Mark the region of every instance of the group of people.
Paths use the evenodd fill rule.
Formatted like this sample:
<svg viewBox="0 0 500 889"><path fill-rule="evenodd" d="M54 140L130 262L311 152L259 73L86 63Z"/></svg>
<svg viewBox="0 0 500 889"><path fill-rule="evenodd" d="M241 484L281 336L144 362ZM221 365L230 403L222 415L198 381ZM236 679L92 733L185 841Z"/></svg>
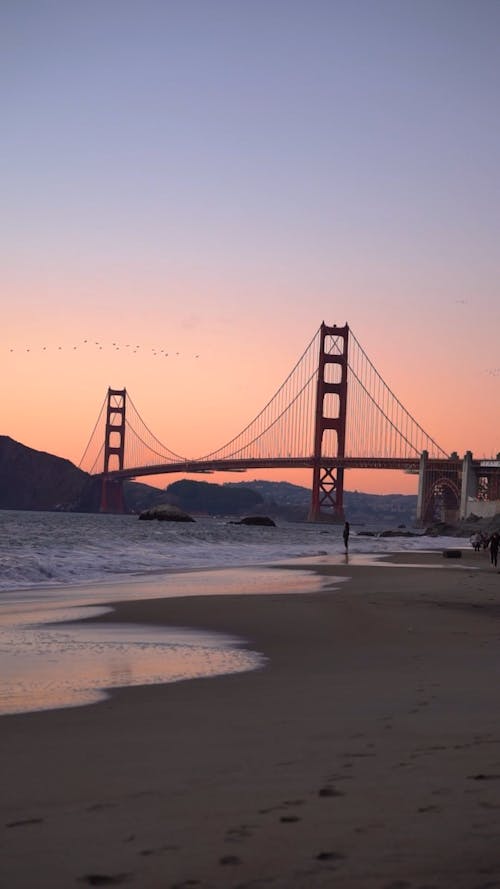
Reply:
<svg viewBox="0 0 500 889"><path fill-rule="evenodd" d="M490 536L484 532L476 532L471 536L470 541L474 551L478 552L482 549L484 550L489 549L490 553L490 559L491 563L495 568L497 565L498 556L500 545L500 532L494 531Z"/></svg>

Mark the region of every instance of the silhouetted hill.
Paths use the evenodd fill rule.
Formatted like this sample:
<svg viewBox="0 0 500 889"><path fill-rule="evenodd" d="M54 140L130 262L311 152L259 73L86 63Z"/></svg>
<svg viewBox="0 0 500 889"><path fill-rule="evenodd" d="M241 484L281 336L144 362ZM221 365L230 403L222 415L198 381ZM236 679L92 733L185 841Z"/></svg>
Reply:
<svg viewBox="0 0 500 889"><path fill-rule="evenodd" d="M0 436L0 508L7 509L100 512L101 482L81 470L67 459L30 448L6 436ZM136 512L166 502L165 492L151 486L135 482L125 482L124 494L127 511Z"/></svg>
<svg viewBox="0 0 500 889"><path fill-rule="evenodd" d="M262 508L263 499L259 492L251 486L233 486L229 484L221 485L214 483L181 480L168 486L166 490L167 502L180 508L189 513L211 515L244 515Z"/></svg>
<svg viewBox="0 0 500 889"><path fill-rule="evenodd" d="M164 490L143 483L132 481L124 482L124 498L128 512L138 513L143 510L166 504L168 501Z"/></svg>
<svg viewBox="0 0 500 889"><path fill-rule="evenodd" d="M270 516L291 521L306 521L310 507L311 493L309 488L286 482L273 482L261 480L256 480L249 482L230 482L223 485L212 483L192 481L178 481L166 488L167 501L192 514L227 515L240 515L254 511L264 512ZM392 494L386 495L367 494L347 491L344 495L344 502L347 519L354 524L382 524L389 527L403 524L411 526L415 521L417 497L413 495Z"/></svg>
<svg viewBox="0 0 500 889"><path fill-rule="evenodd" d="M77 501L88 480L88 475L66 459L32 449L17 442L7 436L0 436L0 508L50 510L60 508Z"/></svg>

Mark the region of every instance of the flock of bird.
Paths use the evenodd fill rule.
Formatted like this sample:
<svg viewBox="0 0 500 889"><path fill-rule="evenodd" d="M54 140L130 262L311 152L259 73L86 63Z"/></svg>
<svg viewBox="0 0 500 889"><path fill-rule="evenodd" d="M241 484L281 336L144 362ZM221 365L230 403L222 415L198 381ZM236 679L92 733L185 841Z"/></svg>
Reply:
<svg viewBox="0 0 500 889"><path fill-rule="evenodd" d="M155 357L162 357L166 358L170 357L179 358L183 353L178 351L172 352L155 347L127 344L121 344L117 342L107 343L85 339L78 344L71 346L34 346L12 347L9 349L10 353L21 353L53 351L64 351L68 352L90 347L98 351L107 350L119 351L122 350L134 355L140 351L143 354L149 354ZM189 357L199 358L200 354L195 354Z"/></svg>

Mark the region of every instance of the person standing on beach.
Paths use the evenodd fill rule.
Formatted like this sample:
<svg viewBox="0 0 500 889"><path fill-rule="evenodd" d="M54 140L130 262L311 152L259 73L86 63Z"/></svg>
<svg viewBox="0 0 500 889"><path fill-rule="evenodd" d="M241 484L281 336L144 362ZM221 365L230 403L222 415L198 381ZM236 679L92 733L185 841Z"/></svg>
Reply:
<svg viewBox="0 0 500 889"><path fill-rule="evenodd" d="M346 521L344 526L343 533L343 537L344 545L347 552L348 546L349 537L350 529L349 522Z"/></svg>
<svg viewBox="0 0 500 889"><path fill-rule="evenodd" d="M495 567L497 567L498 552L500 543L500 535L498 531L495 531L490 538L490 542L489 546L490 550L490 556L491 564Z"/></svg>
<svg viewBox="0 0 500 889"><path fill-rule="evenodd" d="M475 552L479 552L480 551L481 543L481 535L477 532L472 535L470 539L471 545L472 545Z"/></svg>

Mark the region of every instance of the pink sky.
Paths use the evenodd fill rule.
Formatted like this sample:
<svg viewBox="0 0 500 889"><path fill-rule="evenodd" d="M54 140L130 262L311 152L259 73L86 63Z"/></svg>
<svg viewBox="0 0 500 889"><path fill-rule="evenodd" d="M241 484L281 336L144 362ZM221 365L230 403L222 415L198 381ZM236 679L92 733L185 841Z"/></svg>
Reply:
<svg viewBox="0 0 500 889"><path fill-rule="evenodd" d="M498 102L500 63L497 47L500 7L487 3L304 2L143 2L68 4L57 1L49 6L6 5L0 13L6 71L1 87L4 129L0 282L3 296L1 366L2 433L33 447L79 462L108 387L127 388L146 423L165 445L188 458L212 451L240 432L278 389L321 323L349 324L375 366L416 420L446 449L490 457L500 451L498 415L500 366ZM380 492L416 490L416 480L400 473L347 473L346 488ZM310 485L310 472L279 473L273 477Z"/></svg>

